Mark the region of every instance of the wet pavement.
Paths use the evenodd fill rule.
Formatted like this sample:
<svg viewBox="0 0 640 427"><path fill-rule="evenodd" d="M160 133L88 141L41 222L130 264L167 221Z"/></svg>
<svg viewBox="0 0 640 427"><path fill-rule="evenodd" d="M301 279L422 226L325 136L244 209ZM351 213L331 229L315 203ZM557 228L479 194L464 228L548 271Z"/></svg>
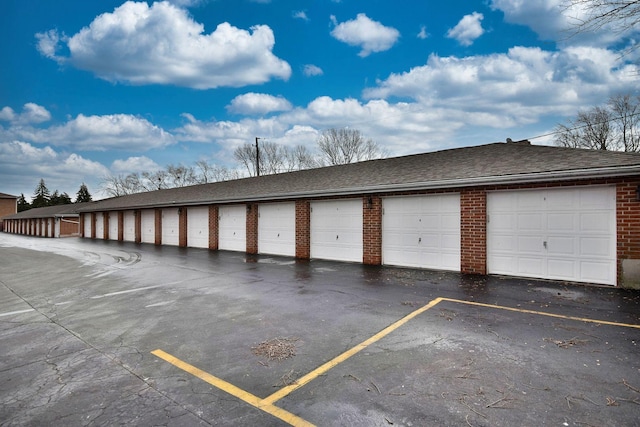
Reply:
<svg viewBox="0 0 640 427"><path fill-rule="evenodd" d="M300 262L288 258L81 239L48 239L0 234L0 425L142 425L193 426L197 425L442 426L640 426L640 291L522 279L490 277L320 261ZM256 354L256 349L275 342L290 350L282 361Z"/></svg>

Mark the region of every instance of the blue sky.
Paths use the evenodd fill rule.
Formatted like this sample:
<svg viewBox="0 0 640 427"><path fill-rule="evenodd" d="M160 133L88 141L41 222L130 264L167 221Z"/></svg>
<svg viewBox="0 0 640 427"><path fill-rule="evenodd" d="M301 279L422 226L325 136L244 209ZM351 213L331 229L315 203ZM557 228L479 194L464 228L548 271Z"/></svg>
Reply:
<svg viewBox="0 0 640 427"><path fill-rule="evenodd" d="M640 94L639 52L620 55L636 34L618 34L605 27L599 32L572 36L572 22L585 15L583 9L562 10L561 0L450 0L445 2L425 0L176 0L163 2L4 0L0 6L0 54L3 59L0 74L0 192L30 197L41 177L50 189L74 195L84 181L95 198L103 197L99 186L103 176L155 170L169 164L193 166L198 159L234 168L233 149L256 138L290 146L304 145L313 151L319 133L328 128L354 127L394 156L545 135L582 109L601 104L616 93ZM552 144L550 137L532 139L534 143Z"/></svg>

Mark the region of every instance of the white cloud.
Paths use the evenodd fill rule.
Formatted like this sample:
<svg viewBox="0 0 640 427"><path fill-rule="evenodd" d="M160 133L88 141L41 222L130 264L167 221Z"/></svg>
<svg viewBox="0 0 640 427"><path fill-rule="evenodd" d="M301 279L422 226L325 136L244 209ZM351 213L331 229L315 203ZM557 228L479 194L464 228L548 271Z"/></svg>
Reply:
<svg viewBox="0 0 640 427"><path fill-rule="evenodd" d="M214 32L205 35L203 25L194 21L185 10L166 2L157 2L149 6L143 2L138 3L129 1L115 9L113 13L105 13L97 17L90 25L68 39L64 39L70 52L69 57L55 56L56 46L63 41L54 31L37 35L39 41L38 48L43 55L94 73L100 78L113 82L127 82L135 85L154 84L167 84L202 89L208 89L225 86L232 87L265 83L273 78L288 79L291 73L289 64L273 55L272 50L275 44L274 32L266 25L258 25L251 28L251 32L237 28L227 23L220 23Z"/></svg>
<svg viewBox="0 0 640 427"><path fill-rule="evenodd" d="M34 124L41 123L51 120L51 113L45 108L34 103L26 103L23 107L23 113L18 114L11 108L7 106L0 110L0 120L12 122L14 124Z"/></svg>
<svg viewBox="0 0 640 427"><path fill-rule="evenodd" d="M58 57L56 53L59 47L59 45L62 41L66 40L66 37L60 35L57 30L50 30L43 33L37 33L35 36L37 40L37 44L36 48L42 55L46 57L60 62L62 58Z"/></svg>
<svg viewBox="0 0 640 427"><path fill-rule="evenodd" d="M613 52L596 48L572 48L555 52L544 51L538 48L513 47L507 54L496 54L463 58L431 56L426 65L412 68L409 72L390 75L386 80L378 82L378 86L365 91L365 97L373 99L395 97L410 98L426 106L433 106L470 112L485 111L484 124L499 127L521 125L534 122L545 114L572 115L583 105L596 105L602 102L612 93L628 91L634 84L634 72L639 67L622 64L620 58ZM470 117L469 124L483 125Z"/></svg>
<svg viewBox="0 0 640 427"><path fill-rule="evenodd" d="M239 114L254 115L263 115L273 112L290 110L292 107L291 103L284 98L260 93L247 93L236 97L235 97L227 107L228 111Z"/></svg>
<svg viewBox="0 0 640 427"><path fill-rule="evenodd" d="M296 11L294 12L293 13L293 17L297 19L300 19L304 21L309 21L309 19L305 11Z"/></svg>
<svg viewBox="0 0 640 427"><path fill-rule="evenodd" d="M490 7L494 10L499 10L503 12L507 22L515 24L527 26L537 33L542 39L555 41L563 45L582 45L587 44L599 47L605 47L613 44L629 36L630 32L620 33L611 23L582 33L577 33L577 26L589 18L590 11L587 9L592 2L580 2L567 6L565 0L533 0L527 1L505 0L491 0ZM638 29L631 28L631 32L637 33Z"/></svg>
<svg viewBox="0 0 640 427"><path fill-rule="evenodd" d="M420 31L417 35L417 39L418 38L423 40L428 38L429 36L429 35L426 30L426 26L421 26Z"/></svg>
<svg viewBox="0 0 640 427"><path fill-rule="evenodd" d="M115 174L126 174L144 171L154 171L162 169L162 167L146 156L141 156L137 157L130 157L124 160L120 159L114 161L111 166L111 171Z"/></svg>
<svg viewBox="0 0 640 427"><path fill-rule="evenodd" d="M331 35L338 40L353 46L358 46L362 49L358 55L362 57L366 57L372 53L385 51L390 49L396 42L400 36L399 31L394 28L385 26L379 22L371 20L364 13L360 13L354 20L338 23L334 15L330 18L336 27L331 31Z"/></svg>
<svg viewBox="0 0 640 427"><path fill-rule="evenodd" d="M469 46L484 33L481 23L484 17L482 13L474 12L472 14L466 15L460 20L458 24L447 32L447 37L455 39L463 46Z"/></svg>
<svg viewBox="0 0 640 427"><path fill-rule="evenodd" d="M8 180L6 192L18 195L24 191L25 183L29 183L34 189L40 178L44 179L47 186L51 192L57 190L61 193L65 192L70 195L73 199L80 186L84 182L94 191L98 190L100 177L106 176L109 172L105 166L97 162L92 161L74 153L60 153L48 146L40 148L26 142L15 140L14 141L0 142L0 168L3 172L3 178ZM27 198L32 195L24 193Z"/></svg>
<svg viewBox="0 0 640 427"><path fill-rule="evenodd" d="M145 119L130 115L121 114L98 116L86 116L81 114L61 125L51 126L43 129L24 126L10 127L5 133L15 137L32 142L73 147L80 150L95 151L122 150L127 151L145 151L150 149L167 147L175 142L174 136Z"/></svg>
<svg viewBox="0 0 640 427"><path fill-rule="evenodd" d="M308 77L314 76L318 76L323 75L323 70L319 67L315 65L311 64L306 64L303 69L303 74Z"/></svg>

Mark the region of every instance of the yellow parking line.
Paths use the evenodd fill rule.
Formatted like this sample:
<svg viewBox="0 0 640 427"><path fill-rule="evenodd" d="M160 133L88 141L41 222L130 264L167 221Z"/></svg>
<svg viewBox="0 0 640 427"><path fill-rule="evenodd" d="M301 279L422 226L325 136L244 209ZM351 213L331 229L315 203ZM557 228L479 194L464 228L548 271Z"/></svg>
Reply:
<svg viewBox="0 0 640 427"><path fill-rule="evenodd" d="M158 349L151 352L152 354L208 383L213 386L253 406L280 419L281 420L293 426L312 426L314 425L301 418L285 410L265 402L257 396L245 391L234 385L214 376L167 353L162 350Z"/></svg>
<svg viewBox="0 0 640 427"><path fill-rule="evenodd" d="M447 298L440 298L441 301L446 301L465 304L497 309L516 312L532 314L550 317L593 323L615 326L626 327L640 329L640 325L616 322L571 316L562 315L539 311L518 308L514 308L490 304Z"/></svg>
<svg viewBox="0 0 640 427"><path fill-rule="evenodd" d="M640 329L640 325L562 315L527 309L507 307L498 305L440 297L437 297L422 307L410 313L359 344L344 352L298 379L295 383L284 387L267 397L262 399L236 386L199 369L159 349L151 352L156 356L189 373L219 389L259 409L272 415L293 426L314 426L311 423L281 408L274 406L274 403L307 384L316 378L388 335L414 318L444 301L482 307L563 319Z"/></svg>
<svg viewBox="0 0 640 427"><path fill-rule="evenodd" d="M441 302L442 298L436 298L421 308L416 310L382 330L373 336L329 361L297 380L294 384L284 387L263 400L266 403L273 403L308 383L337 365L343 362L357 353L391 333L410 320Z"/></svg>

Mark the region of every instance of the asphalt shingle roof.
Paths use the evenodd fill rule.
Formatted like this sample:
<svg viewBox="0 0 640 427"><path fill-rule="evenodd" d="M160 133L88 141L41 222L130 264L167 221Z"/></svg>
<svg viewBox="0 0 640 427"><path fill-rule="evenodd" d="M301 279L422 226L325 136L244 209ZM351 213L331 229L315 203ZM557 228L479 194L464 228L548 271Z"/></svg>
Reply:
<svg viewBox="0 0 640 427"><path fill-rule="evenodd" d="M28 219L47 218L71 216L78 216L78 209L85 207L91 203L78 203L76 204L68 204L44 207L40 208L34 208L4 217L4 219Z"/></svg>
<svg viewBox="0 0 640 427"><path fill-rule="evenodd" d="M80 212L180 205L286 199L330 195L372 193L378 191L398 191L410 189L460 187L474 185L515 182L519 179L548 180L575 177L587 178L605 170L610 176L640 175L640 154L532 145L525 141L520 142L498 143L392 158L257 177L148 192L106 199L81 208Z"/></svg>

